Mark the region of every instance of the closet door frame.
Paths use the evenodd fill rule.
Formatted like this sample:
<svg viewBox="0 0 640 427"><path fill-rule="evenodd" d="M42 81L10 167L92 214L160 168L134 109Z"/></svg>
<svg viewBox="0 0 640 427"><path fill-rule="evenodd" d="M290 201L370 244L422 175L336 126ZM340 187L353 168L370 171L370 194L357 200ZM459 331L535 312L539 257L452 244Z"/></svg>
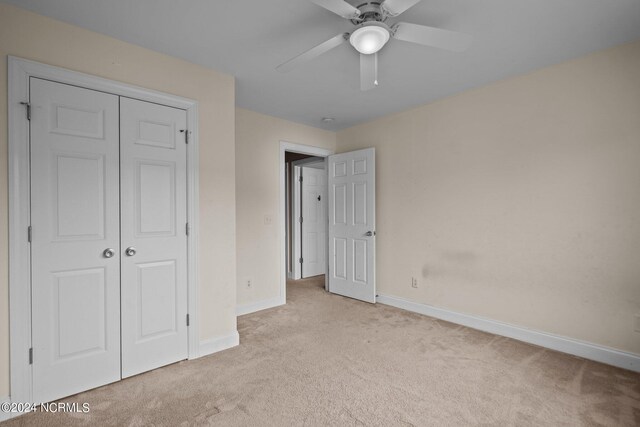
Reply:
<svg viewBox="0 0 640 427"><path fill-rule="evenodd" d="M190 318L188 334L188 359L199 358L198 277L199 191L198 108L197 101L36 62L9 55L8 60L8 154L9 186L8 190L9 224L9 270L10 372L11 402L32 402L32 366L29 361L31 344L31 275L30 244L28 240L31 213L30 192L29 122L27 116L29 97L29 82L31 77L39 78L186 110L188 135L187 154L187 219L189 226L187 249L187 269L188 311Z"/></svg>

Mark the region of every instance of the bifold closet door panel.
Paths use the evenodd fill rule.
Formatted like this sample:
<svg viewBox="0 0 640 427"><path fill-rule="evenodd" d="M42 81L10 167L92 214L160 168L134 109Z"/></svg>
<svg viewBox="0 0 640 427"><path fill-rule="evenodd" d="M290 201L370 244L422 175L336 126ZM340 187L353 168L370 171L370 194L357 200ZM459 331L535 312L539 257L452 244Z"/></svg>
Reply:
<svg viewBox="0 0 640 427"><path fill-rule="evenodd" d="M33 402L46 402L109 383L120 379L120 310L119 197L118 96L34 78L30 78L30 102L32 106L31 134L32 314L33 375Z"/></svg>
<svg viewBox="0 0 640 427"><path fill-rule="evenodd" d="M186 130L186 111L132 99L120 97L121 215L122 371L123 378L188 358L188 344L186 318L187 314L186 153L185 135L181 130Z"/></svg>

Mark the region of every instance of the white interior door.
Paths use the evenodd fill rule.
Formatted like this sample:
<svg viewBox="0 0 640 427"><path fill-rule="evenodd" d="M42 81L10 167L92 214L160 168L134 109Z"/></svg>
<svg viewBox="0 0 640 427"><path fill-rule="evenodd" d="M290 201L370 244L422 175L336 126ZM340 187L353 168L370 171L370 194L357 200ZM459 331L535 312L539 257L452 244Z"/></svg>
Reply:
<svg viewBox="0 0 640 427"><path fill-rule="evenodd" d="M33 401L38 402L50 401L120 379L120 258L119 251L118 96L43 80L30 78L30 100L32 107L31 130L32 320L33 370Z"/></svg>
<svg viewBox="0 0 640 427"><path fill-rule="evenodd" d="M328 161L329 247L329 291L338 294L372 303L376 301L375 274L375 148L361 150L329 156Z"/></svg>
<svg viewBox="0 0 640 427"><path fill-rule="evenodd" d="M327 221L326 216L326 191L327 175L323 165L321 169L310 166L301 166L302 220L301 227L302 277L305 278L325 274L326 270L326 258L325 254Z"/></svg>
<svg viewBox="0 0 640 427"><path fill-rule="evenodd" d="M186 129L186 111L122 97L120 101L121 133L121 214L122 244L121 250L122 268L122 378L188 358L187 320L187 276L186 193L186 150L185 135L180 131Z"/></svg>

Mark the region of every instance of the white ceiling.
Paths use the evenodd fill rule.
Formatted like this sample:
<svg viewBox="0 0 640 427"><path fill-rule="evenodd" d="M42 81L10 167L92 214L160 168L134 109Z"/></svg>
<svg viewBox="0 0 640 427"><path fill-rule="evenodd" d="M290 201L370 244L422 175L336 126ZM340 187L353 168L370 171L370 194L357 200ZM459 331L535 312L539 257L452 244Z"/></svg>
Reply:
<svg viewBox="0 0 640 427"><path fill-rule="evenodd" d="M451 53L391 39L379 55L379 88L366 92L359 91L359 56L348 43L285 75L274 70L277 65L329 38L352 28L352 23L305 0L0 0L82 27L234 75L237 79L237 106L321 128L336 130L425 103L494 81L526 72L605 48L640 39L640 0L424 0L395 19L469 33L474 37L473 46L465 53ZM327 124L321 122L321 117L336 117L335 122Z"/></svg>

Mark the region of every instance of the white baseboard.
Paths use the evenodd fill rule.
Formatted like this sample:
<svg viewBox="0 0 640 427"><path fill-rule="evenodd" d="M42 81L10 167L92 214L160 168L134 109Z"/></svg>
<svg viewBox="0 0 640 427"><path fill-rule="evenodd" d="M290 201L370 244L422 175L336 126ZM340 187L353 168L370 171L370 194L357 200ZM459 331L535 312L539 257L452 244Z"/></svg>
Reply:
<svg viewBox="0 0 640 427"><path fill-rule="evenodd" d="M2 422L10 419L20 414L16 413L6 412L0 410L0 422ZM8 396L4 396L6 397L0 397L0 404L6 403L10 403L11 401L10 397Z"/></svg>
<svg viewBox="0 0 640 427"><path fill-rule="evenodd" d="M234 347L239 345L239 335L237 331L235 331L230 334L206 340L200 342L199 347L199 357L205 356L224 350Z"/></svg>
<svg viewBox="0 0 640 427"><path fill-rule="evenodd" d="M279 296L278 297L259 301L252 303L237 306L236 311L236 315L240 316L271 308L286 304L284 300Z"/></svg>
<svg viewBox="0 0 640 427"><path fill-rule="evenodd" d="M475 316L455 312L407 300L399 297L384 295L377 296L377 302L447 321L483 331L511 338L554 350L570 354L614 366L634 371L640 372L640 355L626 352L574 339L534 330Z"/></svg>

